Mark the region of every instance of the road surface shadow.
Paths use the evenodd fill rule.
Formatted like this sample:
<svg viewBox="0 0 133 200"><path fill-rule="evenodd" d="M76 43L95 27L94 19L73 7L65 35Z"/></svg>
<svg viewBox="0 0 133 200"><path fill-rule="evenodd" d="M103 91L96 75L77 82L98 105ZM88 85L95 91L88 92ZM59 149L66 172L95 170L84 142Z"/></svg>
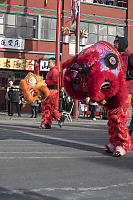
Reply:
<svg viewBox="0 0 133 200"><path fill-rule="evenodd" d="M2 187L0 187L0 200L60 200L60 199L53 197L45 195L42 195L36 192L30 191L26 189L22 189L12 190Z"/></svg>

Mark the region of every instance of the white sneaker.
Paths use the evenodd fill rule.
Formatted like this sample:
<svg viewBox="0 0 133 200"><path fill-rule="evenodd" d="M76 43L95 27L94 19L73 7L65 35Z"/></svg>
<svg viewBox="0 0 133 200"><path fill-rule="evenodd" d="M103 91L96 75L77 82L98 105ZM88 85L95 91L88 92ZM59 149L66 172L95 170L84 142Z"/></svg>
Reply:
<svg viewBox="0 0 133 200"><path fill-rule="evenodd" d="M95 118L91 119L95 121L97 119Z"/></svg>

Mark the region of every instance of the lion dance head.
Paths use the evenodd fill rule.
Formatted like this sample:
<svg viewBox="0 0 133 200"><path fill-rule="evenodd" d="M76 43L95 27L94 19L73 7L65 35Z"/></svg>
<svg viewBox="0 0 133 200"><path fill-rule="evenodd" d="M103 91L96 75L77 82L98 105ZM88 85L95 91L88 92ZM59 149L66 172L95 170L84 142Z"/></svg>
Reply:
<svg viewBox="0 0 133 200"><path fill-rule="evenodd" d="M45 83L42 76L38 76L30 72L29 72L27 76L25 77L26 78L20 81L20 85L19 86L22 91L23 95L25 100L29 103L33 102L37 100L41 100L43 103L47 97L48 97L50 92Z"/></svg>
<svg viewBox="0 0 133 200"><path fill-rule="evenodd" d="M125 76L122 71L122 64L120 56L118 51L109 43L103 41L99 41L99 42L81 51L80 53L64 63L63 62L64 76L64 86L67 92L72 98L81 100L87 98L85 97L90 97L91 101L96 102L100 104L104 104L108 109L113 109L118 107L122 105L126 101L128 93L126 87Z"/></svg>

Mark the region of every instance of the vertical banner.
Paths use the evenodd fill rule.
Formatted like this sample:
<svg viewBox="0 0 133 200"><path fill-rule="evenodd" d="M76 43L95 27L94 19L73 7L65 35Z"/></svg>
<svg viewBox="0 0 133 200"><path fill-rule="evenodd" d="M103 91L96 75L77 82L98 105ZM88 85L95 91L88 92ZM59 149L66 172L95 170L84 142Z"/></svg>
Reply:
<svg viewBox="0 0 133 200"><path fill-rule="evenodd" d="M80 11L80 0L71 0L71 17L72 23L73 25L74 21L76 21L78 15Z"/></svg>

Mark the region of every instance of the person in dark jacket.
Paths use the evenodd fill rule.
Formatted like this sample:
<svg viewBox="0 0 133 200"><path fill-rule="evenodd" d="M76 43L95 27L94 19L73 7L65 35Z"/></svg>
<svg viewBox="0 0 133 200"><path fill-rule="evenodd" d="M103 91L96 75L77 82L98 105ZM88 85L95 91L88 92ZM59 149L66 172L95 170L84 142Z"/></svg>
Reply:
<svg viewBox="0 0 133 200"><path fill-rule="evenodd" d="M11 110L7 113L11 116L13 116L14 112L14 106L16 106L16 109L19 117L21 117L20 108L20 103L19 105L20 101L19 90L19 86L17 86L13 85L13 81L11 85L9 88L8 94L10 102L10 106L9 110ZM9 83L11 83L10 81Z"/></svg>
<svg viewBox="0 0 133 200"><path fill-rule="evenodd" d="M119 52L121 56L122 65L122 69L125 75L127 82L127 86L129 94L128 97L128 102L126 103L130 103L130 100L131 102L132 108L133 106L133 100L131 100L131 98L133 94L132 87L132 81L130 85L130 80L133 80L133 53L130 53L127 48L128 48L128 41L125 37L121 37L117 36L116 37L114 41L114 46ZM133 131L133 116L132 114L132 118L130 122L129 129L129 134L131 135Z"/></svg>
<svg viewBox="0 0 133 200"><path fill-rule="evenodd" d="M114 46L119 52L121 56L122 60L121 59L122 63L122 69L125 75L127 71L128 70L130 69L129 62L128 63L129 58L131 55L132 54L128 51L127 47L128 49L128 41L126 37L121 37L117 35L114 41Z"/></svg>
<svg viewBox="0 0 133 200"><path fill-rule="evenodd" d="M11 107L11 100L9 96L9 89L13 87L13 81L9 81L8 84L6 95L6 97L5 97L7 101L8 107L8 116L12 116Z"/></svg>

